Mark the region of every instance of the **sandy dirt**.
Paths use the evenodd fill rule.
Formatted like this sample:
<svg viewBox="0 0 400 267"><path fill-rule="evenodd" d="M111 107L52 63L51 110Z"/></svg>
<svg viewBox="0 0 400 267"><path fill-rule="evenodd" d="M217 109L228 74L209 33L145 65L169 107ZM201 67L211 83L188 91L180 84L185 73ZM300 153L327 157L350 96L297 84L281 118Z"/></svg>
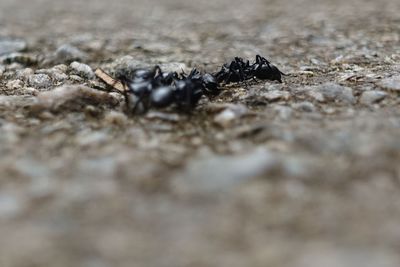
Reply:
<svg viewBox="0 0 400 267"><path fill-rule="evenodd" d="M59 0L0 0L0 267L115 267L226 267L396 267L400 265L400 105L400 1L335 0L254 0L250 1L114 0L63 1ZM122 64L176 66L213 71L236 55L252 59L261 53L287 74L282 84L262 81L231 85L218 97L206 99L191 113L181 113L174 109L154 110L143 116L127 116L123 111L124 100L117 92L109 94L104 85L87 70L78 69L71 61L89 65L93 70L100 67L111 73Z"/></svg>

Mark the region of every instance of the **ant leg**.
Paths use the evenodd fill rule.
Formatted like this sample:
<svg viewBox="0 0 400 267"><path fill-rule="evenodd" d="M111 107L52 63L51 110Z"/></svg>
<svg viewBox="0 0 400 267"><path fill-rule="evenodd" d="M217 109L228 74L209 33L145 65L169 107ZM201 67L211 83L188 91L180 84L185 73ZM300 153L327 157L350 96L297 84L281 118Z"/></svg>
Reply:
<svg viewBox="0 0 400 267"><path fill-rule="evenodd" d="M146 109L147 111L148 103L144 104L145 94L145 92L142 92L140 96L135 96L138 98L132 110L133 110L135 114L139 106L139 104L141 104L142 103L144 107L145 111Z"/></svg>
<svg viewBox="0 0 400 267"><path fill-rule="evenodd" d="M154 68L154 73L157 74L162 74L162 71L159 65L156 65Z"/></svg>
<svg viewBox="0 0 400 267"><path fill-rule="evenodd" d="M262 57L260 55L256 55L256 64L260 64L262 60Z"/></svg>
<svg viewBox="0 0 400 267"><path fill-rule="evenodd" d="M245 81L246 79L244 71L241 65L238 65L239 68L238 73L241 81Z"/></svg>

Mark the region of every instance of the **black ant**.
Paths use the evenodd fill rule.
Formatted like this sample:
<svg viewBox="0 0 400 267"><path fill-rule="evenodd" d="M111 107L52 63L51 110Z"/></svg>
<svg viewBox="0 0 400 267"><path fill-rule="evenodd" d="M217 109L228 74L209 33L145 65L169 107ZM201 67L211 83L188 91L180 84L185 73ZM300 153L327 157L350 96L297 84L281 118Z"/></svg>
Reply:
<svg viewBox="0 0 400 267"><path fill-rule="evenodd" d="M265 79L274 81L275 80L282 82L281 75L284 75L277 67L272 64L265 58L257 54L255 63L251 64L248 60L245 61L241 58L237 57L229 64L224 64L219 72L216 73L215 76L218 82L222 83L223 82L227 84L237 82L243 82L255 78L265 80Z"/></svg>
<svg viewBox="0 0 400 267"><path fill-rule="evenodd" d="M145 112L152 107L157 108L165 108L174 104L179 109L188 111L195 108L202 96L210 97L219 95L221 91L220 83L227 84L237 82L245 82L251 79L269 80L282 82L281 77L284 74L275 66L263 57L257 55L254 64L237 56L230 64L224 64L219 72L212 74L208 73L202 74L197 69L193 69L187 76L183 71L179 74L176 72L163 72L159 66L149 69L138 69L131 71L121 70L116 73L116 80L100 69L96 70L96 75L112 87L116 89L124 94L128 110L135 113L140 113Z"/></svg>
<svg viewBox="0 0 400 267"><path fill-rule="evenodd" d="M160 108L164 108L174 104L180 109L190 110L195 107L203 95L215 95L219 94L219 85L215 77L210 74L206 74L202 75L198 70L193 69L188 76L183 72L179 74L175 72L163 72L159 66L156 66L152 69L138 69L127 75L122 73L118 73L116 78L122 83L127 90L123 90L128 108L135 113L139 113L147 111L151 107Z"/></svg>
<svg viewBox="0 0 400 267"><path fill-rule="evenodd" d="M233 61L232 60L230 64L224 64L219 72L215 74L215 78L216 77L218 82L232 83L233 82L242 82L249 79L250 64L248 60L245 62L242 58L236 57L235 57Z"/></svg>
<svg viewBox="0 0 400 267"><path fill-rule="evenodd" d="M282 83L282 81L281 76L286 74L281 72L278 68L269 62L266 58L262 57L258 54L256 57L256 62L251 66L252 68L252 75L253 75L257 78L263 80L267 79L268 80L272 80L272 81L276 80Z"/></svg>

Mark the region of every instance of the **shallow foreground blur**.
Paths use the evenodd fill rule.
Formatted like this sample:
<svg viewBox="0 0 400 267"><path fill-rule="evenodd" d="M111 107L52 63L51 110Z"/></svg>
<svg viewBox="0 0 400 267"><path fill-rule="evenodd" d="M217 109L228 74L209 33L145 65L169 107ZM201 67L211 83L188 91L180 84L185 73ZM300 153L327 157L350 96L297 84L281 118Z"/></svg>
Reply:
<svg viewBox="0 0 400 267"><path fill-rule="evenodd" d="M359 0L256 0L252 1L114 0L65 1L57 0L0 0L0 109L0 267L106 267L110 266L177 267L239 267L243 266L310 267L400 267L400 164L400 11L400 2L396 0L369 1ZM172 110L152 112L142 117L127 117L121 110L124 103L119 95L88 89L104 87L84 64L112 72L116 66L140 66L160 64L166 68L197 68L213 71L234 56L252 58L257 54L263 54L287 74L283 84L261 82L232 86L216 99L206 100L191 114L182 114Z"/></svg>

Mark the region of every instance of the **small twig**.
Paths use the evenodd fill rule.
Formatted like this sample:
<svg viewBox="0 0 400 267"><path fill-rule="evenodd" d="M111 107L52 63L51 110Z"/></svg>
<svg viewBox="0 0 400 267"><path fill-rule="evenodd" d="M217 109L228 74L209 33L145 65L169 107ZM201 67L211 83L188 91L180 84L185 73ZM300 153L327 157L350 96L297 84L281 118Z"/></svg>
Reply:
<svg viewBox="0 0 400 267"><path fill-rule="evenodd" d="M127 89L125 85L120 81L116 80L113 78L108 74L101 69L99 68L95 70L95 75L105 83L111 87L121 92L121 93L125 93Z"/></svg>

